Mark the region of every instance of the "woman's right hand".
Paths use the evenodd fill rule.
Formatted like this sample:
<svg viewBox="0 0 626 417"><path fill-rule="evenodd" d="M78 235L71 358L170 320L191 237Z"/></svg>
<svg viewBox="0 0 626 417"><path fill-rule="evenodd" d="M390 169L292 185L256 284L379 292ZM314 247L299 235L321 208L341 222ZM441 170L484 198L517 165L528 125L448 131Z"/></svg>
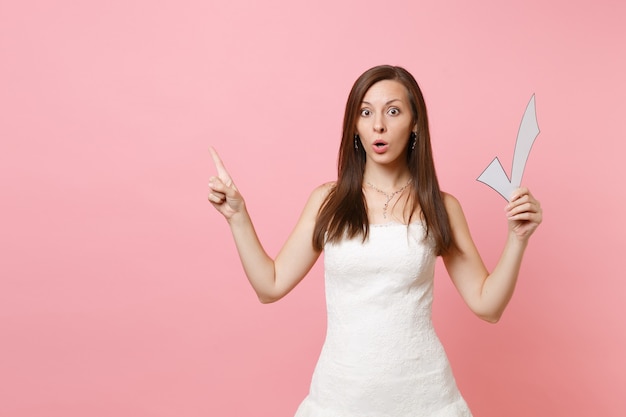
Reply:
<svg viewBox="0 0 626 417"><path fill-rule="evenodd" d="M236 187L219 156L213 147L209 148L215 166L217 171L217 176L211 176L209 180L209 191L208 200L228 221L236 214L244 211L245 207L243 198Z"/></svg>

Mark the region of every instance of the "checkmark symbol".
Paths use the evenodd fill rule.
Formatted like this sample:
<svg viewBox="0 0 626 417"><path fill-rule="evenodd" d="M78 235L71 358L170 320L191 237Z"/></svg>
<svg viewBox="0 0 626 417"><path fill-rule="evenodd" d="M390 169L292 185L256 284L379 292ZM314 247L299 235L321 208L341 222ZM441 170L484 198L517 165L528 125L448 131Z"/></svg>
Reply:
<svg viewBox="0 0 626 417"><path fill-rule="evenodd" d="M533 95L525 110L518 132L513 158L511 175L510 180L507 175L498 158L496 157L477 179L479 181L487 185L496 191L508 201L513 191L520 186L523 174L528 157L533 144L540 131L537 123L535 103L535 96Z"/></svg>

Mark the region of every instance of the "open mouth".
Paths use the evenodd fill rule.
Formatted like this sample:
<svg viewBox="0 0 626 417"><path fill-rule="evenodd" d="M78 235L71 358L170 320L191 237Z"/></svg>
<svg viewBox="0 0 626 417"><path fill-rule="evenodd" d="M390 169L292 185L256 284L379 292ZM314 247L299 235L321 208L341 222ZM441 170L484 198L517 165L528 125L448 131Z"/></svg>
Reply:
<svg viewBox="0 0 626 417"><path fill-rule="evenodd" d="M389 146L386 142L385 142L381 140L378 140L373 143L373 151L379 154L385 153Z"/></svg>

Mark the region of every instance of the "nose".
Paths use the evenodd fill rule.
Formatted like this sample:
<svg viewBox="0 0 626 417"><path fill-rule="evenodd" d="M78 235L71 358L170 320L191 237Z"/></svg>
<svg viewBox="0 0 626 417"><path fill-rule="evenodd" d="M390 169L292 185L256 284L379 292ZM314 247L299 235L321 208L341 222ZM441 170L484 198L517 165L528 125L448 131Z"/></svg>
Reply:
<svg viewBox="0 0 626 417"><path fill-rule="evenodd" d="M377 115L374 121L374 123L373 127L375 132L378 133L382 133L386 131L384 120L382 116L383 115Z"/></svg>

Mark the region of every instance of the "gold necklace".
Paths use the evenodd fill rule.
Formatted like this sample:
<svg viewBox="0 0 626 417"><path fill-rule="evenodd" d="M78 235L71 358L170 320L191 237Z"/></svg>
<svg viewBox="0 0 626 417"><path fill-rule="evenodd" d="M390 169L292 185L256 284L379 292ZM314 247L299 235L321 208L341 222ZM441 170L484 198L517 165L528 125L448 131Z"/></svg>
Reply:
<svg viewBox="0 0 626 417"><path fill-rule="evenodd" d="M382 190L378 188L368 181L366 181L366 184L373 189L378 192L384 195L387 199L384 205L383 210L383 218L387 219L387 211L389 203L392 200L394 196L402 192L408 187L412 180L413 179L409 178L408 182L402 187L398 190L390 194L389 194Z"/></svg>

